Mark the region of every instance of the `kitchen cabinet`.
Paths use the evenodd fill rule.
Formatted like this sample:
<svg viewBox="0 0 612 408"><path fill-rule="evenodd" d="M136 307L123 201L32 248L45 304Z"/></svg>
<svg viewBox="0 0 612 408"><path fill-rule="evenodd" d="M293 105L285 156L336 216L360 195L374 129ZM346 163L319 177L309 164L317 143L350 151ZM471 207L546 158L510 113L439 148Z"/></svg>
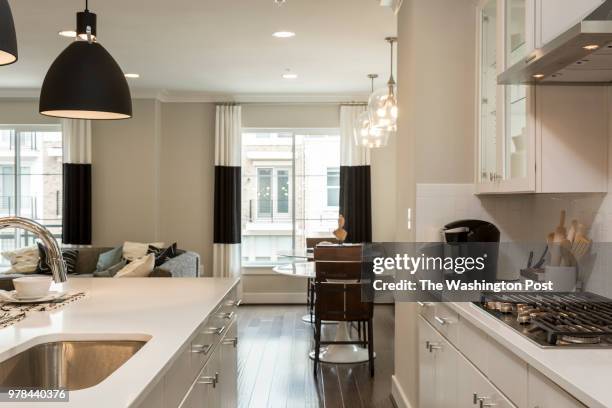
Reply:
<svg viewBox="0 0 612 408"><path fill-rule="evenodd" d="M434 330L424 319L420 318L419 321L419 382L420 408L438 408L453 407L456 401L457 389L457 368L456 366L458 354L443 337Z"/></svg>
<svg viewBox="0 0 612 408"><path fill-rule="evenodd" d="M455 320L456 332L442 332L436 322L435 316L443 313L436 308L442 306L441 310L451 310L449 305L442 303L423 303L418 315L419 403L420 408L464 408L485 407L507 408L585 408L582 404L538 371L461 316L448 314Z"/></svg>
<svg viewBox="0 0 612 408"><path fill-rule="evenodd" d="M607 192L608 97L606 87L572 86L497 85L497 76L512 65L526 59L541 41L541 33L545 20L557 20L548 3L558 0L481 0L477 8L478 22L478 121L476 142L478 159L475 178L477 194L538 193L582 193ZM589 5L582 6L583 15L595 7L594 0L588 0ZM567 0L572 3L581 3L574 0ZM577 13L575 4L572 12Z"/></svg>
<svg viewBox="0 0 612 408"><path fill-rule="evenodd" d="M529 374L529 400L528 407L533 408L586 408L586 406L577 401L538 371L530 367Z"/></svg>
<svg viewBox="0 0 612 408"><path fill-rule="evenodd" d="M477 406L481 408L493 407L498 408L515 408L516 406L503 396L500 390L493 385L466 359L458 354L457 361L458 382L457 387L458 391L456 404L453 406L460 407L470 407Z"/></svg>
<svg viewBox="0 0 612 408"><path fill-rule="evenodd" d="M604 0L536 0L536 47L539 48L552 40L579 22L585 17L602 4Z"/></svg>
<svg viewBox="0 0 612 408"><path fill-rule="evenodd" d="M479 163L477 167L476 184L478 193L531 192L535 191L535 168L532 164L535 157L535 108L532 87L521 85L501 86L497 84L497 76L511 65L527 56L535 47L535 27L534 22L535 0L481 0L478 9L478 47L479 53L478 80L478 131L477 144Z"/></svg>
<svg viewBox="0 0 612 408"><path fill-rule="evenodd" d="M153 406L167 408L235 408L237 404L237 343L238 343L236 318L237 308L240 302L237 298L237 289L234 287L209 316L205 318L190 340L178 351L177 356L160 382L143 400L139 407L148 408Z"/></svg>

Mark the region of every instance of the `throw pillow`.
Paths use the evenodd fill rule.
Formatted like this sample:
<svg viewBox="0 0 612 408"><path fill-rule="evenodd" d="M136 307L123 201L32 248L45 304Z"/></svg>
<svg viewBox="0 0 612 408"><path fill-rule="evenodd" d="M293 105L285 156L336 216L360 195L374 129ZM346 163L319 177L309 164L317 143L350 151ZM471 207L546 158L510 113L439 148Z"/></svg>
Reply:
<svg viewBox="0 0 612 408"><path fill-rule="evenodd" d="M170 246L166 248L159 248L149 244L148 251L149 254L154 254L155 258L155 267L160 266L168 260L176 256L177 246L176 242Z"/></svg>
<svg viewBox="0 0 612 408"><path fill-rule="evenodd" d="M164 243L142 243L132 242L126 241L123 245L123 258L129 261L132 261L147 255L149 244L159 248L164 247Z"/></svg>
<svg viewBox="0 0 612 408"><path fill-rule="evenodd" d="M152 253L141 258L135 260L131 262L124 267L116 273L115 278L134 277L148 277L151 272L153 271L155 262L155 257Z"/></svg>
<svg viewBox="0 0 612 408"><path fill-rule="evenodd" d="M123 252L123 248L120 246L109 251L101 253L98 258L96 269L96 271L103 271L107 270L113 266L118 264L122 260Z"/></svg>
<svg viewBox="0 0 612 408"><path fill-rule="evenodd" d="M69 274L74 274L76 270L76 266L78 258L78 250L74 249L62 249L62 257L65 263L66 267L66 272ZM44 274L51 274L52 272L47 260L47 253L46 248L41 242L37 242L39 258L39 261L37 267L37 273Z"/></svg>
<svg viewBox="0 0 612 408"><path fill-rule="evenodd" d="M32 246L11 251L6 251L2 253L2 256L10 262L12 266L10 270L6 273L35 273L37 270L39 258L39 252L37 246Z"/></svg>
<svg viewBox="0 0 612 408"><path fill-rule="evenodd" d="M119 271L124 268L127 264L127 260L120 260L118 263L104 270L98 271L97 270L93 272L94 277L114 277L117 273Z"/></svg>

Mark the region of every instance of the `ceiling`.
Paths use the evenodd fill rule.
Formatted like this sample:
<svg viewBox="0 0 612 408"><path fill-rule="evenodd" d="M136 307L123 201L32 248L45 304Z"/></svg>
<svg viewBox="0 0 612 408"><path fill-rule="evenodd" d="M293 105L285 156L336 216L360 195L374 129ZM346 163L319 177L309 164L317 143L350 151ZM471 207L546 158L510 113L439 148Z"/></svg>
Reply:
<svg viewBox="0 0 612 408"><path fill-rule="evenodd" d="M287 0L285 5L280 7L271 0L90 0L90 10L98 14L98 40L115 58L124 71L140 73L140 79L129 79L133 92L191 93L216 95L271 94L333 95L363 94L369 90L368 73L379 73L377 86L381 87L389 76L389 48L383 37L396 34L396 17L389 8L381 7L378 0ZM19 44L19 61L14 65L0 68L0 90L34 90L40 88L46 71L55 58L72 40L56 35L61 30L75 28L75 12L84 9L84 1L66 0L10 0L16 25ZM276 39L270 34L280 30L294 31L298 35L290 39ZM281 79L286 68L299 75L297 80Z"/></svg>

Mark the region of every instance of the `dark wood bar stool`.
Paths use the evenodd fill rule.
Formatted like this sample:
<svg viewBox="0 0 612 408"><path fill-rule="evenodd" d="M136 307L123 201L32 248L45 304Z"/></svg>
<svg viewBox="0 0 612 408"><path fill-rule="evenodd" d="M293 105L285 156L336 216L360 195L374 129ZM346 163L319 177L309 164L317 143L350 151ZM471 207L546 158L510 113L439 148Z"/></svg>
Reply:
<svg viewBox="0 0 612 408"><path fill-rule="evenodd" d="M307 251L313 250L321 243L328 243L339 244L338 240L334 237L306 237L306 245ZM314 302L315 294L314 279L308 279L307 286L307 297L308 311L311 317L311 322L314 322Z"/></svg>
<svg viewBox="0 0 612 408"><path fill-rule="evenodd" d="M363 340L333 341L321 341L321 335L322 320L329 320L364 323L365 341L367 345L370 376L374 377L374 353L373 322L373 301L362 301L362 294L365 284L361 283L316 282L315 328L314 333L315 340L314 361L314 375L317 376L321 345L340 344L363 344Z"/></svg>
<svg viewBox="0 0 612 408"><path fill-rule="evenodd" d="M316 274L315 283L315 376L319 360L321 345L360 345L368 347L367 359L357 347L351 347L350 357L346 359L346 349L339 353L337 348L326 357L328 362L346 363L369 362L372 376L374 372L374 360L372 327L373 305L372 297L363 298L369 287L361 282L361 278L363 262L363 247L359 245L353 246L320 246L315 248L314 254ZM345 323L339 326L336 341L321 341L321 325L323 320L332 320ZM352 341L349 335L350 323L357 323L359 336L358 340Z"/></svg>

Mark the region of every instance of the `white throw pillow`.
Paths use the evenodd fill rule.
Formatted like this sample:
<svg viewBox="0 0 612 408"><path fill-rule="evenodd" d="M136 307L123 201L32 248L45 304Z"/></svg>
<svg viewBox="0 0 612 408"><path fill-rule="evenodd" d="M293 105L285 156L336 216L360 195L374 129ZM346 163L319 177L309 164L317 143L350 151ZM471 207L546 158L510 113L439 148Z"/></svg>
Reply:
<svg viewBox="0 0 612 408"><path fill-rule="evenodd" d="M155 258L154 254L150 254L143 257L133 261L128 264L123 268L116 273L115 278L134 277L148 277L153 270L155 266Z"/></svg>
<svg viewBox="0 0 612 408"><path fill-rule="evenodd" d="M33 246L10 251L6 251L2 253L3 257L10 261L12 266L10 270L6 271L6 273L33 273L37 271L39 260L39 251L37 246Z"/></svg>
<svg viewBox="0 0 612 408"><path fill-rule="evenodd" d="M132 261L138 259L147 255L149 244L158 248L163 248L165 243L142 243L125 241L123 245L123 258L129 261Z"/></svg>

